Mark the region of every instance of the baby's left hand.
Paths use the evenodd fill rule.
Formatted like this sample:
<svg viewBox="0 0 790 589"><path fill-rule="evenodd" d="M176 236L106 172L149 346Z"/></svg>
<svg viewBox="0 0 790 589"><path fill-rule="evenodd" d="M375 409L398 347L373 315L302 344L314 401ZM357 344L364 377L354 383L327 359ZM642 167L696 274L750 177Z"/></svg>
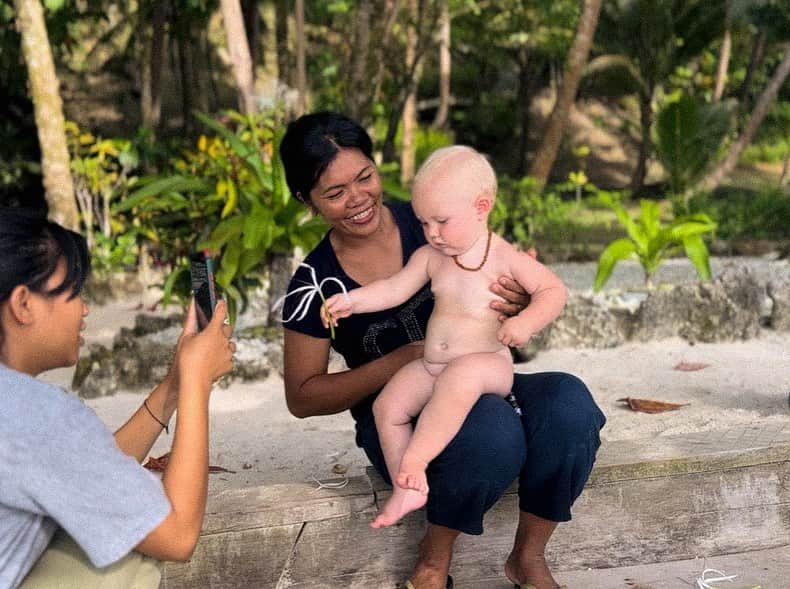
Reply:
<svg viewBox="0 0 790 589"><path fill-rule="evenodd" d="M520 325L517 317L512 317L505 320L502 324L497 333L497 339L501 344L512 347L522 347L528 342L532 334L527 331Z"/></svg>

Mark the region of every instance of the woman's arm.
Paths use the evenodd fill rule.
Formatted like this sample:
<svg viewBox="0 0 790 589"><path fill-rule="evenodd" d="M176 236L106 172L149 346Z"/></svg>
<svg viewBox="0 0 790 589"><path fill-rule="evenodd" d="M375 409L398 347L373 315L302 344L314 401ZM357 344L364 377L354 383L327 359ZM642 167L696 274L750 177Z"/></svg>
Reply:
<svg viewBox="0 0 790 589"><path fill-rule="evenodd" d="M163 487L172 507L171 513L135 548L139 552L163 560L185 561L191 556L198 539L205 511L208 476L208 405L213 382L232 368L232 357L235 347L229 339L230 327L223 324L227 312L226 303L219 302L209 325L200 333L195 333L195 317L194 302L190 307L174 361L178 392L177 403L178 419L169 460L162 479Z"/></svg>
<svg viewBox="0 0 790 589"><path fill-rule="evenodd" d="M136 458L138 462L142 462L161 433L162 427L158 421L168 424L176 408L178 393L177 377L173 375L173 369L163 381L150 393L145 402L148 408L142 405L137 410L115 433L115 441L119 448L126 454Z"/></svg>
<svg viewBox="0 0 790 589"><path fill-rule="evenodd" d="M422 357L423 349L421 342L402 346L389 354L356 368L337 373L328 374L327 369L329 354L330 340L310 336L285 328L284 333L284 378L286 399L289 410L293 415L300 418L338 413L347 410L380 388L403 366L413 360Z"/></svg>

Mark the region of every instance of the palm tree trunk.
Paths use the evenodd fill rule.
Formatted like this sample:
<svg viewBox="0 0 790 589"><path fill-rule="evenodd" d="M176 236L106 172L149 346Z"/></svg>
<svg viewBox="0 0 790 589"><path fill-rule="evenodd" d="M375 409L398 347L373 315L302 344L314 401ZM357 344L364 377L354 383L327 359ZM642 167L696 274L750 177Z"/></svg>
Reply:
<svg viewBox="0 0 790 589"><path fill-rule="evenodd" d="M438 129L442 128L446 125L449 112L451 85L451 69L452 65L450 49L451 41L451 20L448 0L443 0L439 22L439 106L432 124L433 128Z"/></svg>
<svg viewBox="0 0 790 589"><path fill-rule="evenodd" d="M743 151L750 143L760 125L772 106L780 88L790 73L790 46L788 46L783 54L783 58L766 87L761 94L740 137L730 148L725 158L700 182L699 187L705 190L712 190L718 186L724 178L728 174L734 169Z"/></svg>
<svg viewBox="0 0 790 589"><path fill-rule="evenodd" d="M346 104L346 109L349 116L356 121L362 121L366 119L367 109L371 99L370 90L366 84L368 80L368 67L370 43L370 31L373 8L371 0L358 0L356 13L354 37L351 53L350 73Z"/></svg>
<svg viewBox="0 0 790 589"><path fill-rule="evenodd" d="M562 83L558 91L556 102L545 131L543 139L532 163L529 174L537 180L538 189L542 189L546 182L559 150L566 124L577 93L579 84L590 50L598 21L602 0L585 0L573 44L569 52Z"/></svg>
<svg viewBox="0 0 790 589"><path fill-rule="evenodd" d="M400 181L403 186L409 185L414 177L416 162L416 141L417 119L416 96L420 70L419 65L417 70L412 78L408 87L402 115L402 136L400 160ZM418 32L415 25L418 9L417 0L410 0L409 4L412 20L407 27L406 64L417 62Z"/></svg>
<svg viewBox="0 0 790 589"><path fill-rule="evenodd" d="M719 57L713 99L714 103L720 101L723 95L726 81L731 52L731 33L729 27L725 30Z"/></svg>
<svg viewBox="0 0 790 589"><path fill-rule="evenodd" d="M304 114L307 110L307 89L306 66L306 44L305 27L304 0L295 0L296 46L296 84L298 95L298 100L297 115Z"/></svg>
<svg viewBox="0 0 790 589"><path fill-rule="evenodd" d="M141 107L141 118L143 126L153 131L158 128L161 118L161 77L163 62L163 57L165 14L165 2L155 0L151 3L150 10L151 24L145 42L142 70Z"/></svg>
<svg viewBox="0 0 790 589"><path fill-rule="evenodd" d="M749 93L749 89L754 73L759 67L763 60L766 41L767 36L765 30L759 30L755 38L746 72L740 90L740 104L745 106Z"/></svg>
<svg viewBox="0 0 790 589"><path fill-rule="evenodd" d="M638 194L643 188L647 172L647 163L650 150L651 140L650 134L653 116L652 109L652 93L648 94L640 94L640 116L641 138L637 158L637 163L631 179L630 188L634 195Z"/></svg>
<svg viewBox="0 0 790 589"><path fill-rule="evenodd" d="M253 64L246 32L243 14L239 0L221 0L220 2L232 67L239 95L239 104L241 112L248 114L255 111L253 71Z"/></svg>
<svg viewBox="0 0 790 589"><path fill-rule="evenodd" d="M16 23L21 37L22 52L27 68L30 91L40 147L43 182L50 218L67 228L77 231L79 224L73 181L70 171L70 158L67 145L62 102L59 92L59 85L45 23L42 5L39 0L15 0Z"/></svg>

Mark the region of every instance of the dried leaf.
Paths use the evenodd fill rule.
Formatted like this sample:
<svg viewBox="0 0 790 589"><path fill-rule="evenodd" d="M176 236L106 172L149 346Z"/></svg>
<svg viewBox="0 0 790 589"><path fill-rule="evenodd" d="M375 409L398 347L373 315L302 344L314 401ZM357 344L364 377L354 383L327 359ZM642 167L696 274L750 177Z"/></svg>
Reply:
<svg viewBox="0 0 790 589"><path fill-rule="evenodd" d="M641 412L652 414L664 412L678 409L683 406L690 405L690 403L680 404L644 399L638 399L627 397L616 400L619 402L623 402L627 404L631 410Z"/></svg>
<svg viewBox="0 0 790 589"><path fill-rule="evenodd" d="M152 455L144 465L147 469L163 473L169 461L170 452L169 452L157 458ZM236 474L235 472L224 468L224 467L209 465L208 469L209 473L224 472Z"/></svg>
<svg viewBox="0 0 790 589"><path fill-rule="evenodd" d="M688 372L701 370L711 365L706 363L694 362L690 362L680 361L674 368L675 370Z"/></svg>

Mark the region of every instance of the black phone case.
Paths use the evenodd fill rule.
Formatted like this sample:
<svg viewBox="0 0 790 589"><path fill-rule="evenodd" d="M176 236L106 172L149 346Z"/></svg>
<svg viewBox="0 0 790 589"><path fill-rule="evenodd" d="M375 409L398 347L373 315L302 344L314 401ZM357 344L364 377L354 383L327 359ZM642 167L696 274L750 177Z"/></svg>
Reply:
<svg viewBox="0 0 790 589"><path fill-rule="evenodd" d="M198 252L190 255L190 263L191 285L196 304L196 309L198 330L202 330L210 322L213 315L213 310L217 301L214 277L212 258L203 252Z"/></svg>

